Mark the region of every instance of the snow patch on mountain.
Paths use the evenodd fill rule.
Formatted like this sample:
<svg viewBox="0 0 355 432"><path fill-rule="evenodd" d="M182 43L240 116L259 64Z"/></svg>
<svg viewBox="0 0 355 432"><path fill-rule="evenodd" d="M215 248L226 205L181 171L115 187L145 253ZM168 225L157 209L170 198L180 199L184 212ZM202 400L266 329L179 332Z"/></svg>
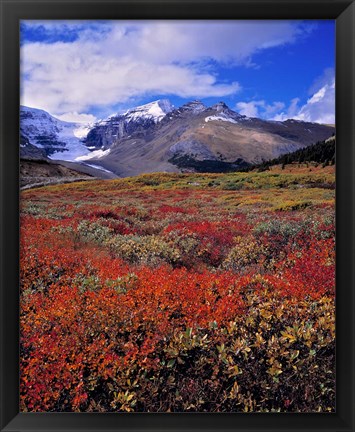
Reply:
<svg viewBox="0 0 355 432"><path fill-rule="evenodd" d="M220 115L215 115L209 116L205 118L205 122L214 121L221 121L233 123L237 124L238 122L232 118L222 114Z"/></svg>
<svg viewBox="0 0 355 432"><path fill-rule="evenodd" d="M115 174L113 172L106 169L101 166L93 164L85 163L84 165L100 170L111 174Z"/></svg>
<svg viewBox="0 0 355 432"><path fill-rule="evenodd" d="M81 155L75 158L76 161L82 161L91 159L96 158L94 159L99 159L109 154L111 150L110 149L104 150L101 149L90 152L89 154Z"/></svg>
<svg viewBox="0 0 355 432"><path fill-rule="evenodd" d="M136 121L139 119L152 119L156 123L160 122L166 115L174 109L174 106L170 102L170 101L166 99L161 99L163 100L159 100L140 106L136 107L127 111L122 115L126 117L126 121Z"/></svg>
<svg viewBox="0 0 355 432"><path fill-rule="evenodd" d="M76 160L76 158L83 155L87 153L87 148L77 137L63 134L58 134L59 137L66 145L63 151L57 151L52 154L48 157L53 160L57 160L72 161Z"/></svg>

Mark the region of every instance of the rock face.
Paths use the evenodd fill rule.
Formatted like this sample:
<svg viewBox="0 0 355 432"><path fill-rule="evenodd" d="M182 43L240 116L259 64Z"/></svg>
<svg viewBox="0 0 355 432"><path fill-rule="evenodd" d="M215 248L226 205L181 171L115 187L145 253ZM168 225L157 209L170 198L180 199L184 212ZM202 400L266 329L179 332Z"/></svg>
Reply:
<svg viewBox="0 0 355 432"><path fill-rule="evenodd" d="M168 100L159 100L127 111L123 114L115 115L94 125L83 142L75 136L75 124L65 124L43 112L27 114L25 110L21 123L21 131L28 144L45 151L51 157L65 154L69 148L77 161L86 161L110 171L120 176L130 176L143 173L163 171L176 172L187 170L209 172L215 172L235 170L248 164L259 163L299 149L330 137L336 130L331 126L292 120L281 122L250 118L239 114L231 109L222 101L208 108L201 101L193 101L175 109ZM71 141L73 135L76 141Z"/></svg>
<svg viewBox="0 0 355 432"><path fill-rule="evenodd" d="M21 158L24 158L37 160L41 159L43 160L47 159L47 155L46 151L42 148L36 147L35 145L31 144L28 138L21 133L20 138L20 154Z"/></svg>
<svg viewBox="0 0 355 432"><path fill-rule="evenodd" d="M121 115L114 115L105 120L99 122L91 129L86 138L85 143L89 150L107 149L115 142L121 139L128 137L133 134L140 134L144 135L146 131L164 118L166 114L172 111L173 107L169 101L164 99L131 109Z"/></svg>

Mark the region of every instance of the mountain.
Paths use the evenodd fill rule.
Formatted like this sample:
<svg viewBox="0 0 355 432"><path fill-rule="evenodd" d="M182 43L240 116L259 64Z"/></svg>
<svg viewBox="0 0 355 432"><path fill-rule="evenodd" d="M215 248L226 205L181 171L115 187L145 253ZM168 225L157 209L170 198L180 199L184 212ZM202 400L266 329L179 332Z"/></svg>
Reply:
<svg viewBox="0 0 355 432"><path fill-rule="evenodd" d="M35 146L38 151L45 152L50 158L72 160L113 172L119 176L131 176L143 173L162 171L173 172L189 171L208 172L232 171L279 157L328 138L336 131L332 126L292 120L282 122L265 120L243 116L231 109L222 101L208 108L201 101L192 101L175 109L168 100L163 99L131 109L122 114L116 114L92 126L85 139L78 136L78 124L63 122L40 110L21 108L21 116L22 152L30 151L29 146Z"/></svg>
<svg viewBox="0 0 355 432"><path fill-rule="evenodd" d="M146 172L165 171L177 172L183 170L215 172L235 170L246 166L275 158L283 154L289 153L329 137L335 131L332 127L313 123L289 120L283 122L269 121L243 116L232 110L223 102L207 107L199 101L192 101L176 109L169 110L158 120L137 119L128 121L121 116L108 119L106 123L93 128L88 135L88 139L97 134L104 138L98 142L102 149L97 158L93 155L92 161L121 176L131 176ZM91 149L93 145L94 139L90 144Z"/></svg>
<svg viewBox="0 0 355 432"><path fill-rule="evenodd" d="M173 106L168 100L163 99L131 109L122 114L111 115L108 119L98 122L89 132L85 141L87 147L91 150L108 149L112 144L118 140L128 137L133 134L144 134L146 130L150 128L162 120L167 114L173 110Z"/></svg>
<svg viewBox="0 0 355 432"><path fill-rule="evenodd" d="M20 153L22 157L40 157L44 158L48 156L52 159L72 160L88 152L87 147L82 143L83 133L83 125L81 124L62 121L52 116L45 111L38 109L20 106Z"/></svg>

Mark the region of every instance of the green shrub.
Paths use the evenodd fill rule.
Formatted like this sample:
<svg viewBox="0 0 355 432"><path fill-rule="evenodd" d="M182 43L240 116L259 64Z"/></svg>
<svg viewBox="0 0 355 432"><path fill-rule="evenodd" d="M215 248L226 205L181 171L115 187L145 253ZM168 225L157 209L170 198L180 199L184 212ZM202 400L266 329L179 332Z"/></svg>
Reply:
<svg viewBox="0 0 355 432"><path fill-rule="evenodd" d="M110 239L113 234L113 229L102 225L98 222L92 222L84 220L79 223L76 231L80 237L83 241L92 242L99 244L103 244Z"/></svg>
<svg viewBox="0 0 355 432"><path fill-rule="evenodd" d="M236 244L231 250L227 257L223 262L222 267L227 270L231 270L239 273L248 271L251 265L262 264L265 258L266 249L263 245L258 243L253 237L240 237L240 236L236 238Z"/></svg>
<svg viewBox="0 0 355 432"><path fill-rule="evenodd" d="M158 264L164 261L171 264L177 262L180 256L178 251L159 237L154 235L146 236L124 235L126 236L116 235L111 238L106 242L114 256L119 257L130 263L141 263L153 265Z"/></svg>

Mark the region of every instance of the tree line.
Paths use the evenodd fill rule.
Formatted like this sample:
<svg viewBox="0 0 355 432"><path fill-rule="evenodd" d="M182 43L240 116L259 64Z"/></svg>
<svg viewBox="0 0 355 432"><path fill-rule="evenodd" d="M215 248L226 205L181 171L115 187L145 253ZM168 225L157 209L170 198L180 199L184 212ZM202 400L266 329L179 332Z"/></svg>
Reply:
<svg viewBox="0 0 355 432"><path fill-rule="evenodd" d="M274 159L268 161L264 161L259 164L250 166L242 169L242 171L250 171L257 168L260 171L268 170L272 165L282 165L283 169L287 164L313 162L320 164L324 166L335 164L335 135L333 134L334 139L328 139L323 141L319 141L312 145L302 148L291 153L286 154Z"/></svg>

